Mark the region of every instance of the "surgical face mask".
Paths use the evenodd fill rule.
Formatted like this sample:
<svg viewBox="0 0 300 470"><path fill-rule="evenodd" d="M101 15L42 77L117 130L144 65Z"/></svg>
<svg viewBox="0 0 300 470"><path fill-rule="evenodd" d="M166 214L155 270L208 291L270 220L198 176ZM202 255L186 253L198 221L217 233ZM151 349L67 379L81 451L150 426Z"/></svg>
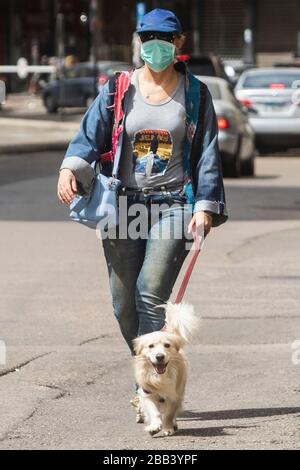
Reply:
<svg viewBox="0 0 300 470"><path fill-rule="evenodd" d="M169 42L162 40L154 39L149 41L142 43L141 48L141 56L144 61L149 67L151 69L156 72L160 72L164 70L174 61L175 55L175 45Z"/></svg>

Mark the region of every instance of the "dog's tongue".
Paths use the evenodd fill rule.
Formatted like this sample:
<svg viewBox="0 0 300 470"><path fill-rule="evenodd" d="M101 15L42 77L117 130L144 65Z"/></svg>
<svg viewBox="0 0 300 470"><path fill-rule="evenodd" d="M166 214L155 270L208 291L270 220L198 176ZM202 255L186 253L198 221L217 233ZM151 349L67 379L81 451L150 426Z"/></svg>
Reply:
<svg viewBox="0 0 300 470"><path fill-rule="evenodd" d="M166 366L165 364L157 364L156 366L155 364L155 369L158 374L163 374L165 372Z"/></svg>

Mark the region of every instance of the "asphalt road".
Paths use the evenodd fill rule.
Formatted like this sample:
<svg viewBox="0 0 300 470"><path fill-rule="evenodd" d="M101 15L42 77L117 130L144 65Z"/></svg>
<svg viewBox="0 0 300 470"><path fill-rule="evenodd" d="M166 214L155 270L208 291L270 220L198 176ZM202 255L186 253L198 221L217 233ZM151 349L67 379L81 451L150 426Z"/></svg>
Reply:
<svg viewBox="0 0 300 470"><path fill-rule="evenodd" d="M189 362L189 377L183 413L179 423L180 429L174 437L149 437L136 422L130 403L133 380L131 359L112 314L106 269L100 243L92 231L67 220L67 208L58 203L56 196L57 171L63 155L54 153L0 156L0 231L1 235L0 320L0 339L7 345L7 364L0 366L0 449L259 449L300 448L300 364L293 363L293 342L300 339L300 246L300 158L296 155L289 156L257 158L257 177L225 180L230 220L210 234L200 255L186 295L186 300L193 303L202 319L201 329L193 344L186 349Z"/></svg>

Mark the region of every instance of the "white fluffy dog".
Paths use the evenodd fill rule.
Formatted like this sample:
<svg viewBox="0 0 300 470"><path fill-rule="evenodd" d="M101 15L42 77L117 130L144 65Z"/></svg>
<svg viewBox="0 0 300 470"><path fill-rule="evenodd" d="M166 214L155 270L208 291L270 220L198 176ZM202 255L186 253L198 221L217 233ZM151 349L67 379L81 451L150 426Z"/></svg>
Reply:
<svg viewBox="0 0 300 470"><path fill-rule="evenodd" d="M134 364L136 381L139 387L138 393L140 398L138 407L137 422L146 422L146 431L153 435L162 430L164 435L172 435L178 429L176 419L181 409L187 377L187 364L181 348L191 340L192 335L198 327L198 320L195 316L193 306L184 303L176 304L168 302L165 306L166 318L166 325L163 330L143 335L134 340L135 353Z"/></svg>

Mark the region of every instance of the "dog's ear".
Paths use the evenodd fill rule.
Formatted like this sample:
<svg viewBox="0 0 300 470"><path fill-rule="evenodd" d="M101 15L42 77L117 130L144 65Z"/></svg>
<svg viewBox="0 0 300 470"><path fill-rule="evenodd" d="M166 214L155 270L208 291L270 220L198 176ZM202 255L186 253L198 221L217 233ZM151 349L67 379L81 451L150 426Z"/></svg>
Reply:
<svg viewBox="0 0 300 470"><path fill-rule="evenodd" d="M133 339L133 345L135 354L138 355L140 354L143 348L142 343L142 341L140 337Z"/></svg>
<svg viewBox="0 0 300 470"><path fill-rule="evenodd" d="M172 337L172 342L176 350L178 351L183 348L183 347L186 343L184 339L178 335L177 334L173 334Z"/></svg>

